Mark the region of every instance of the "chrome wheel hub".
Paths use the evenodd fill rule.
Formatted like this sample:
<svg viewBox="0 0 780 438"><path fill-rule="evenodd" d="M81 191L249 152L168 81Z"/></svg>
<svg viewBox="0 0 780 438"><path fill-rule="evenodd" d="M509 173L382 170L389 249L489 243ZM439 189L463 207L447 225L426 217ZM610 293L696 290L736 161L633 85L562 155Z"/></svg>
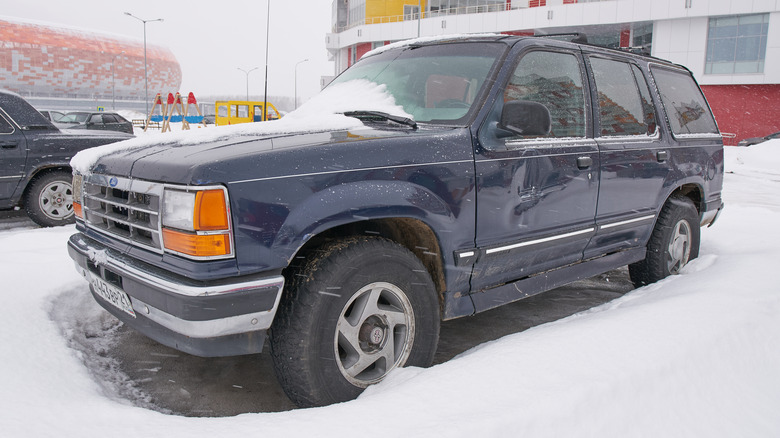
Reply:
<svg viewBox="0 0 780 438"><path fill-rule="evenodd" d="M359 387L365 387L379 381L394 368L404 365L410 354L414 337L414 329L415 325L413 309L406 294L399 288L391 283L377 282L365 286L356 292L343 309L338 321L334 338L334 349L339 369L344 377L352 384Z"/></svg>
<svg viewBox="0 0 780 438"><path fill-rule="evenodd" d="M684 265L689 261L691 246L691 228L687 221L681 220L675 225L674 230L667 249L669 259L667 263L667 267L670 274L677 274Z"/></svg>
<svg viewBox="0 0 780 438"><path fill-rule="evenodd" d="M46 185L41 192L38 202L40 209L47 217L58 220L65 219L73 215L73 193L72 184L60 181L55 181Z"/></svg>

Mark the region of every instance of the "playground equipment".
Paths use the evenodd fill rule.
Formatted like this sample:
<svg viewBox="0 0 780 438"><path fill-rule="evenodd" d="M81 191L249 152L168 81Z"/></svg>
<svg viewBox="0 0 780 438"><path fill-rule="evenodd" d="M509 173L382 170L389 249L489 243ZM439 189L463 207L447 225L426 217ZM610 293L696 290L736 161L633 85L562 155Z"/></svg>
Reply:
<svg viewBox="0 0 780 438"><path fill-rule="evenodd" d="M170 123L182 123L182 130L190 130L190 123L202 123L205 127L205 121L197 104L197 100L192 92L188 94L186 106L182 101L181 95L177 92L175 96L169 92L166 102L163 102L160 92L155 96L152 108L144 124L144 132L148 129L152 122L161 124L162 133L171 130ZM190 105L194 105L198 113L197 116L189 116L188 113ZM159 108L160 113L156 115L155 112Z"/></svg>
<svg viewBox="0 0 780 438"><path fill-rule="evenodd" d="M216 126L272 120L280 119L282 117L274 105L268 102L266 111L263 110L266 102L258 101L217 101L215 104L215 122Z"/></svg>

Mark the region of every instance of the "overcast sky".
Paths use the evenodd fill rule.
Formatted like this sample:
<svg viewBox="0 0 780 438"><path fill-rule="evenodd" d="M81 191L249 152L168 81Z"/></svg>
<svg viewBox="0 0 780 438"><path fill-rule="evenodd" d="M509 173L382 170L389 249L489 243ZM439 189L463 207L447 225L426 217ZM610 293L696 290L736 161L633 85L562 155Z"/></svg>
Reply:
<svg viewBox="0 0 780 438"><path fill-rule="evenodd" d="M246 75L237 68L248 70L259 67L249 75L249 95L262 96L264 91L266 43L266 12L270 1L270 41L268 53L268 95L293 97L295 89L295 64L305 59L310 59L298 66L298 95L301 100L319 92L320 77L335 74L325 46L325 36L330 30L331 0L137 0L127 1L95 0L21 0L1 2L0 15L43 22L143 40L143 22L123 14L127 11L144 20L163 18L163 22L146 23L147 43L167 47L174 53L182 69L182 95L192 91L196 96L223 95L243 96L246 92Z"/></svg>

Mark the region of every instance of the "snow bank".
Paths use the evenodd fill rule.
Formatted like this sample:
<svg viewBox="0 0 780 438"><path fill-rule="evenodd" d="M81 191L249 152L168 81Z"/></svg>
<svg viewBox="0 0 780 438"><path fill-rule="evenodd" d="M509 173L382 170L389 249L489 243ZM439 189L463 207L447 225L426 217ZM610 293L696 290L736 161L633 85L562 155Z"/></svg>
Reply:
<svg viewBox="0 0 780 438"><path fill-rule="evenodd" d="M71 167L79 173L87 174L99 157L110 154L139 149L153 145L183 146L223 140L236 137L255 137L314 132L355 129L364 126L358 119L341 115L345 111L356 110L378 111L410 118L413 117L396 104L392 95L386 90L386 86L373 83L366 80L355 80L330 86L298 108L281 119L259 123L247 123L229 126L211 127L204 129L166 132L159 135L145 135L124 141L81 151L70 160Z"/></svg>
<svg viewBox="0 0 780 438"><path fill-rule="evenodd" d="M780 436L780 296L774 271L780 256L780 182L775 165L780 156L780 141L743 149L727 148L726 209L714 227L703 230L701 256L676 276L632 292L603 306L477 347L448 362L428 369L400 369L353 401L328 407L271 414L246 414L230 418L187 418L168 415L129 405L115 395L132 390L130 384L111 389L100 382L101 367L111 373L111 363L90 363L75 343L80 336L97 336L113 329L113 322L86 295L86 284L76 273L64 247L73 227L0 232L0 274L5 280L5 303L0 320L0 346L3 352L0 409L4 436L17 437L60 435L94 437L181 436L341 436L350 432L384 436L570 436L617 437L646 436L683 437ZM751 202L750 191L765 186L767 197L757 204Z"/></svg>

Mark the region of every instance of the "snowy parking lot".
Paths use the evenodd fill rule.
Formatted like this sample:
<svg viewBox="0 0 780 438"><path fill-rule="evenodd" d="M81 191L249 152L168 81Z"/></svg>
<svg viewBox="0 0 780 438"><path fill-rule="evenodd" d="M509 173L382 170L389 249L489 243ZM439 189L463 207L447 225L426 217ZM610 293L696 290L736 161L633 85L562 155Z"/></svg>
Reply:
<svg viewBox="0 0 780 438"><path fill-rule="evenodd" d="M73 227L45 229L23 226L0 230L0 271L5 301L0 317L3 355L0 409L3 436L129 436L342 436L353 433L380 436L550 436L780 437L780 291L774 275L780 256L780 139L747 148L726 147L725 210L713 227L702 230L701 256L685 268L682 274L633 291L600 306L474 347L450 360L427 369L410 368L395 370L384 382L370 388L356 400L328 407L271 413L252 413L220 418L192 418L152 411L138 382L122 378L112 353L118 325L86 292L86 283L76 272L65 248ZM86 354L78 340L101 336L98 354Z"/></svg>

